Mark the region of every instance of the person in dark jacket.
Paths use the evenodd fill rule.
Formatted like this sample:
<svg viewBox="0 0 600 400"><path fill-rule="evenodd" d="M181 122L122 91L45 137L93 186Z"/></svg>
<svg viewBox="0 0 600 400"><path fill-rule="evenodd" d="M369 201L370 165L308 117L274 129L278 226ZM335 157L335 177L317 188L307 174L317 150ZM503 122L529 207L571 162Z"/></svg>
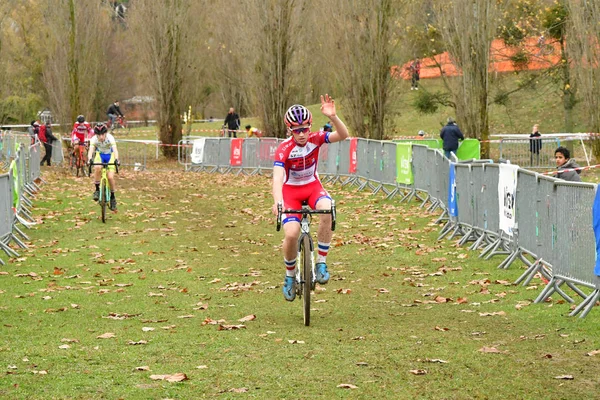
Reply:
<svg viewBox="0 0 600 400"><path fill-rule="evenodd" d="M452 117L448 117L446 125L441 129L440 136L443 141L443 149L446 156L449 160L451 156L451 152L456 153L459 146L459 140L464 140L464 136L463 134Z"/></svg>
<svg viewBox="0 0 600 400"><path fill-rule="evenodd" d="M45 125L40 126L39 133L38 135L40 140L43 144L45 149L45 154L43 158L40 163L41 167L46 161L47 166L51 166L52 148L52 143L58 139L53 135L51 125L48 121Z"/></svg>
<svg viewBox="0 0 600 400"><path fill-rule="evenodd" d="M539 125L535 124L533 127L532 132L529 137L530 137L529 149L530 151L530 162L531 166L538 166L540 159L540 151L542 148L542 144L541 135L539 132Z"/></svg>
<svg viewBox="0 0 600 400"><path fill-rule="evenodd" d="M236 131L240 129L241 124L240 120L239 115L235 112L233 107L231 107L224 121L224 127L226 126L228 130L228 136L236 138L238 133Z"/></svg>
<svg viewBox="0 0 600 400"><path fill-rule="evenodd" d="M570 158L570 151L566 148L562 147L558 147L555 151L555 159L557 166L558 171L571 170L564 172L559 172L557 175L558 178L563 179L567 181L580 182L582 181L580 175L581 170L574 171L571 169L581 168L574 160Z"/></svg>

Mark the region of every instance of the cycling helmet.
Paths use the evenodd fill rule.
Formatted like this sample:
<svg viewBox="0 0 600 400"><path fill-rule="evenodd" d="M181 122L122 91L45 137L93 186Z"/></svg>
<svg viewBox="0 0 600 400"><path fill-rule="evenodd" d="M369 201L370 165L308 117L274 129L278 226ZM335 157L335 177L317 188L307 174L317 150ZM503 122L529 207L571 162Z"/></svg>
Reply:
<svg viewBox="0 0 600 400"><path fill-rule="evenodd" d="M94 133L97 135L103 134L107 132L108 130L105 124L103 123L98 123L94 128Z"/></svg>
<svg viewBox="0 0 600 400"><path fill-rule="evenodd" d="M289 128L302 125L308 125L312 124L312 115L310 111L305 107L301 105L293 105L286 111L284 119L286 125Z"/></svg>
<svg viewBox="0 0 600 400"><path fill-rule="evenodd" d="M83 115L79 115L77 118L77 122L82 123L85 121L85 117Z"/></svg>

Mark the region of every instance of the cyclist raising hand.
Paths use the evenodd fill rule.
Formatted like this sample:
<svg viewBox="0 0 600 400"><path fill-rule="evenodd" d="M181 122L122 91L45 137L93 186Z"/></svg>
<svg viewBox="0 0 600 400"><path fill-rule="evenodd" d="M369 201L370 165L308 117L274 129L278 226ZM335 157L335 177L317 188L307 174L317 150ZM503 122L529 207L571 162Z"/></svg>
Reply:
<svg viewBox="0 0 600 400"><path fill-rule="evenodd" d="M104 123L98 123L94 128L94 135L90 141L90 146L88 154L89 164L112 163L119 165L117 145L115 139L112 134L108 133L108 129ZM115 173L115 165L109 165L107 175L111 192L110 204L109 206L112 211L116 211L117 207L115 192L116 188ZM96 165L94 168L95 191L93 195L94 202L99 200L99 191L101 170L102 166Z"/></svg>
<svg viewBox="0 0 600 400"><path fill-rule="evenodd" d="M345 140L349 135L345 125L337 115L334 101L327 93L321 100L321 111L331 122L336 130L332 132L320 131L311 133L312 119L311 111L301 105L292 105L283 117L291 136L279 145L274 162L272 195L274 200L273 213L277 216L277 205L282 201L284 209L298 210L302 208L302 202L306 201L312 209L323 210L331 210L331 198L320 182L317 172L319 149L324 144ZM294 275L298 248L297 242L300 234L300 216L296 214L284 214L282 218L284 234L283 253L286 272L283 289L285 300L293 301L296 295ZM321 214L318 232L318 255L316 267L316 280L321 284L327 283L329 279L326 262L332 236L330 214Z"/></svg>

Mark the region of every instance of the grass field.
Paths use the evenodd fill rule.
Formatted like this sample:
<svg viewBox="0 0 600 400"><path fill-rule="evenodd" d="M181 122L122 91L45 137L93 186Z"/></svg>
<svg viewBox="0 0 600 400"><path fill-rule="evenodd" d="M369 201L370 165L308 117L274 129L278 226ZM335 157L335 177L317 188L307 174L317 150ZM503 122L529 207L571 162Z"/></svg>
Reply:
<svg viewBox="0 0 600 400"><path fill-rule="evenodd" d="M124 168L119 178L119 212L102 225L89 181L68 176L58 168L44 170L45 185L35 202L34 214L40 223L30 234L29 249L0 269L0 344L0 398L15 399L187 399L208 397L277 399L336 398L363 399L570 399L595 398L599 390L597 309L584 320L567 317L570 306L557 297L543 304L531 304L544 285L536 278L528 288L511 284L523 271L518 265L498 271L499 257L486 262L450 241L437 241L436 215L368 193L328 186L338 203L338 225L328 262L333 276L329 284L315 290L311 327L303 326L301 302L285 303L281 293L282 278L281 233L275 231L268 178L213 175L176 171L135 172ZM154 379L161 375L182 378L188 379L177 383Z"/></svg>

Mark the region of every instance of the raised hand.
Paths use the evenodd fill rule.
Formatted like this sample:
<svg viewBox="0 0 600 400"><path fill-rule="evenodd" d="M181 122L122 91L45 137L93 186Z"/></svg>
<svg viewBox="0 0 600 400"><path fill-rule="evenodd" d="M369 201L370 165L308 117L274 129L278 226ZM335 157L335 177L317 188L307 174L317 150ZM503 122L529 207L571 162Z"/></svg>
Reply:
<svg viewBox="0 0 600 400"><path fill-rule="evenodd" d="M335 117L336 115L335 101L327 94L324 95L326 96L321 95L321 112L326 116L330 118Z"/></svg>

